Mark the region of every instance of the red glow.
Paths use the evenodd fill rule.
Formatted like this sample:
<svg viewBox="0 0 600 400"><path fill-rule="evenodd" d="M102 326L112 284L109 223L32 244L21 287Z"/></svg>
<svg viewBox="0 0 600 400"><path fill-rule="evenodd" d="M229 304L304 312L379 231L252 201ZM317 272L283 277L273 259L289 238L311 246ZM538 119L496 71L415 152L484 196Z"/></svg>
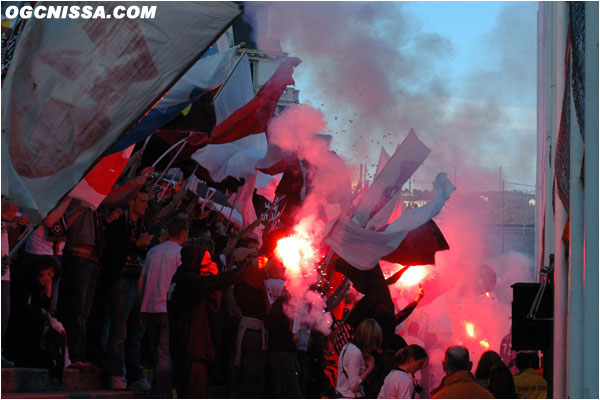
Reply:
<svg viewBox="0 0 600 400"><path fill-rule="evenodd" d="M490 292L485 292L486 297L489 298L490 298Z"/></svg>
<svg viewBox="0 0 600 400"><path fill-rule="evenodd" d="M474 337L474 325L472 323L468 322L465 325L465 326L467 333L470 337Z"/></svg>
<svg viewBox="0 0 600 400"><path fill-rule="evenodd" d="M487 341L483 340L482 339L479 343L484 347L487 349L491 348L490 347L489 343Z"/></svg>
<svg viewBox="0 0 600 400"><path fill-rule="evenodd" d="M428 275L428 267L423 265L413 266L409 267L407 271L403 274L399 281L402 285L407 286L413 286L421 283L424 278Z"/></svg>
<svg viewBox="0 0 600 400"><path fill-rule="evenodd" d="M297 236L289 236L279 240L275 249L275 253L282 262L286 269L286 273L291 277L297 276L307 267L312 266L312 261L316 258L316 253L310 241L304 238Z"/></svg>
<svg viewBox="0 0 600 400"><path fill-rule="evenodd" d="M259 269L263 269L265 266L268 260L268 258L264 256L260 256L259 258L258 256L258 264L257 264Z"/></svg>

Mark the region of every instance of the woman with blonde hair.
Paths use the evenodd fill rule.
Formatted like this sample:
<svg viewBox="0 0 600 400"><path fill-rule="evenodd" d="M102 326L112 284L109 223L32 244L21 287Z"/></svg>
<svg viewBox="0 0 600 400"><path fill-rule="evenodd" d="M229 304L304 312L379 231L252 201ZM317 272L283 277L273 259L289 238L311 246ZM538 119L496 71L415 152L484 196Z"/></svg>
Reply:
<svg viewBox="0 0 600 400"><path fill-rule="evenodd" d="M382 339L382 330L379 324L373 319L367 319L360 323L357 328L351 341L345 345L340 354L338 362L338 369L336 391L339 397L348 398L364 398L364 391L362 384L372 372L374 367L374 359L370 352L377 351L381 347Z"/></svg>

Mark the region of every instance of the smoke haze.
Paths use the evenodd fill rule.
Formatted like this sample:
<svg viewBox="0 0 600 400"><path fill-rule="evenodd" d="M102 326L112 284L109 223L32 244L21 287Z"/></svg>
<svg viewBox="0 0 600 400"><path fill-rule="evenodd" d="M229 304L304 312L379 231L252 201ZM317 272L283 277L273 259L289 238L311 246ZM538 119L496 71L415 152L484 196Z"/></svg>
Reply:
<svg viewBox="0 0 600 400"><path fill-rule="evenodd" d="M256 41L262 49L274 52L284 51L304 60L295 75L296 82L302 82L302 101L324 110L333 139L333 147L344 158L354 164L365 162L370 164L369 173L373 174L381 146L391 153L412 127L420 137L432 150L432 154L414 177L427 188L436 172L457 170L459 186L463 190L490 190L490 178L497 176L498 167L502 166L508 180L526 183L534 183L535 120L535 78L536 36L535 22L528 19L532 13L524 13L524 4L504 5L495 25L476 42L472 57L486 59L485 63L474 62L455 75L446 66L456 55L455 45L449 38L423 29L418 18L402 3L375 2L371 3L347 2L293 2L251 3L246 4L246 13L255 23Z"/></svg>

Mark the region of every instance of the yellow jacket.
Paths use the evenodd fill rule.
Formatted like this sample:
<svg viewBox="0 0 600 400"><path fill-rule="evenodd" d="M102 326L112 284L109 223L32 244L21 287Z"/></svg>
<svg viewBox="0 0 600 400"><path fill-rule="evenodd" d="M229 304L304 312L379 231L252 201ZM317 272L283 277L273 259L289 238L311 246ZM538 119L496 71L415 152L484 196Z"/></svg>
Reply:
<svg viewBox="0 0 600 400"><path fill-rule="evenodd" d="M547 383L545 379L536 374L536 370L530 368L523 371L519 374L513 376L516 391L520 398L535 399L543 399L547 398Z"/></svg>

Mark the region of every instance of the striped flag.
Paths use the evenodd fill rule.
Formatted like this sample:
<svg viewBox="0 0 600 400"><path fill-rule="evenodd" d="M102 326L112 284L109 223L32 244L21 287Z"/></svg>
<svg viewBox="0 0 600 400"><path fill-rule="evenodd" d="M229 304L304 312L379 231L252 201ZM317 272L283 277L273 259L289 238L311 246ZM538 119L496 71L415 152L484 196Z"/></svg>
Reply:
<svg viewBox="0 0 600 400"><path fill-rule="evenodd" d="M68 195L74 198L79 199L85 202L93 208L96 209L104 199L110 192L125 166L135 146L131 145L130 147L117 153L112 154L100 160L94 167Z"/></svg>

